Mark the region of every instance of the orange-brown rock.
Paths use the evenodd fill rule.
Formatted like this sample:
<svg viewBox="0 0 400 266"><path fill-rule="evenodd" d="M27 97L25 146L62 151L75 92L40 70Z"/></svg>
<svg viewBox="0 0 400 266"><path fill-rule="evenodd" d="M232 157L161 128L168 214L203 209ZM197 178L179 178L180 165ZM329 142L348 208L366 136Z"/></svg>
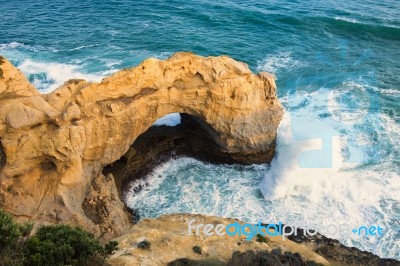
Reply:
<svg viewBox="0 0 400 266"><path fill-rule="evenodd" d="M190 53L178 53L165 61L149 58L135 68L122 70L98 83L90 83L83 80L71 80L48 95L41 95L11 63L0 56L0 207L21 219L28 218L42 222L55 223L62 222L80 225L104 238L110 238L124 232L131 224L120 198L112 175L104 176L101 170L107 165L117 160L128 151L131 144L159 118L174 112L184 113L200 119L213 141L223 153L249 158L249 161L271 161L275 146L276 130L284 112L277 98L274 77L267 73L253 74L245 64L225 56L204 58Z"/></svg>
<svg viewBox="0 0 400 266"><path fill-rule="evenodd" d="M354 247L346 247L337 240L328 238L318 233L312 236L301 229L294 229L292 235L284 237L276 235L272 227L268 230L271 234L257 235L255 231L250 231L249 224L244 226L244 222L234 219L194 214L172 214L161 216L155 219L142 219L123 235L115 239L119 242L118 250L106 261L113 266L148 265L253 265L338 265L342 266L365 265L399 265L399 262L393 259L383 259L369 252L360 250ZM229 229L229 232L241 232L241 235L235 234L231 236L225 233L226 225L236 223L245 227L244 232L235 226ZM221 227L223 225L218 232L217 226ZM191 226L189 232L189 222ZM253 260L248 259L253 256Z"/></svg>
<svg viewBox="0 0 400 266"><path fill-rule="evenodd" d="M179 259L184 258L196 261L202 261L202 263L194 264L181 264L177 263L174 265L227 265L226 263L232 256L233 252L253 250L258 251L269 251L279 249L283 252L299 253L303 257L304 261L313 261L322 265L331 265L328 260L315 252L311 245L306 245L298 244L288 239L284 239L280 236L266 236L261 239L256 236L247 240L245 235L238 235L230 236L226 234L220 235L215 234L214 228L220 224L225 226L235 223L244 224L243 222L233 219L202 215L184 214L174 214L170 215L164 215L155 219L143 219L124 235L114 239L119 242L118 250L106 261L113 266L160 265L165 265ZM204 227L206 224L215 226L210 231L212 235L208 236L204 234ZM202 224L203 226L192 230L189 236L188 227L191 220L193 227ZM141 248L140 244L145 241L149 243L148 248ZM194 247L200 248L201 252L195 252ZM215 263L215 260L221 261L223 263ZM274 265L272 263L264 265ZM341 264L331 264L334 265L343 265ZM274 230L270 230L272 234Z"/></svg>

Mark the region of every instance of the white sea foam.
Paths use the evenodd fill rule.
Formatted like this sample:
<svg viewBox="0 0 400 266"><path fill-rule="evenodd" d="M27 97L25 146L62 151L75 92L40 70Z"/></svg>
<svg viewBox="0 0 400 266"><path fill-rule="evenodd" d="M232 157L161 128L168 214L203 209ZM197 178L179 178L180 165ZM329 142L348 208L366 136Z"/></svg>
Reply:
<svg viewBox="0 0 400 266"><path fill-rule="evenodd" d="M10 49L14 49L20 47L24 47L24 44L17 42L12 42L10 43L4 43L0 44L0 48L1 50Z"/></svg>
<svg viewBox="0 0 400 266"><path fill-rule="evenodd" d="M400 29L400 27L397 26L391 23L393 21L386 21L384 20L379 23L380 24L369 23L363 22L354 18L342 17L343 16L338 16L334 18L336 20L343 21L356 24L361 24L369 26L381 26L393 29Z"/></svg>
<svg viewBox="0 0 400 266"><path fill-rule="evenodd" d="M43 93L47 93L52 91L63 84L66 81L70 79L84 79L88 81L92 81L96 82L100 81L104 77L101 75L89 74L85 74L78 65L66 64L58 63L50 62L52 63L38 62L34 61L30 59L27 59L17 66L25 75L29 76L33 76L33 84Z"/></svg>
<svg viewBox="0 0 400 266"><path fill-rule="evenodd" d="M272 200L283 199L289 195L304 197L308 202L312 202L324 208L323 200L327 198L331 198L339 203L343 206L351 206L352 211L346 213L353 217L357 216L356 206L365 204L374 205L379 205L379 200L386 197L400 201L399 180L396 180L395 175L387 176L377 184L372 180L368 180L375 174L379 175L379 173L357 171L357 165L350 164L346 164L342 152L345 145L346 139L338 137L332 137L332 143L323 144L323 139L315 139L315 136L311 136L309 141L298 141L294 139L293 134L290 115L286 113L279 129L277 147L277 155L274 159L269 170L260 186L262 192L267 199ZM302 166L300 159L304 152L320 150L323 145L332 145L332 166L326 168L310 167ZM385 182L392 182L393 188L386 188ZM369 142L364 135L363 143L369 143Z"/></svg>
<svg viewBox="0 0 400 266"><path fill-rule="evenodd" d="M397 214L392 202L400 203L400 183L399 170L392 160L397 160L394 155L399 152L398 143L400 128L389 116L377 113L366 115L365 110L351 109L339 104L341 95L349 88L347 84L342 84L343 90L332 91L320 90L310 94L306 93L294 99L285 99L293 109L285 114L278 131L277 152L270 169L261 183L260 188L266 199L279 204L273 204L271 212L279 219L283 219L289 223L307 223L315 226L332 223L345 223L357 228L362 225L381 225L387 230L383 238L365 237L356 237L350 234L340 239L345 244L368 250L385 257L399 256L395 253L400 244L398 238L398 228L392 223ZM333 159L330 167L318 167L320 157ZM331 116L321 116L326 110L324 106L330 111ZM393 154L386 155L388 148ZM308 167L307 163L313 162L312 167ZM357 85L355 90L363 90ZM335 237L327 233L328 237ZM379 140L374 139L378 136Z"/></svg>
<svg viewBox="0 0 400 266"><path fill-rule="evenodd" d="M126 203L130 208L137 209L142 217L155 217L162 214L182 212L189 213L200 213L212 215L218 215L230 217L235 217L251 221L265 220L266 215L264 203L256 198L259 193L257 186L267 166L249 166L238 168L238 166L228 166L207 164L190 158L171 159L170 160L154 169L152 173L147 177L146 181L136 181L131 184L130 189L131 192L126 194ZM138 188L142 188L140 192L136 194Z"/></svg>
<svg viewBox="0 0 400 266"><path fill-rule="evenodd" d="M89 48L97 46L98 45L94 45L95 44L91 45L84 45L69 49L69 51L75 51L87 48Z"/></svg>
<svg viewBox="0 0 400 266"><path fill-rule="evenodd" d="M247 221L282 222L290 224L305 224L312 228L334 223L345 223L353 227L376 225L384 226L386 233L382 238L357 236L349 232L338 239L345 244L367 250L384 257L400 258L397 252L400 248L399 235L400 226L396 226L394 219L400 219L400 195L399 160L396 156L399 152L400 126L391 118L381 113L365 114L366 107L370 101L370 97L363 97L367 88L359 83L345 82L333 92L324 88L314 92L299 92L295 95L282 97L283 104L288 107L278 131L277 154L270 166L266 165L247 167L212 165L186 158L168 161L153 172L145 183L140 184L145 187L139 194L129 193L126 200L129 207L138 208L142 217L155 217L162 214L179 212L198 213L238 218ZM356 106L343 104L344 96L353 93L359 96L360 101ZM331 158L332 164L324 167L317 167ZM325 233L329 238L337 235ZM325 160L317 162L321 157Z"/></svg>
<svg viewBox="0 0 400 266"><path fill-rule="evenodd" d="M161 59L164 60L170 57L170 55L171 57L173 53L171 52L161 52L161 53L155 56L155 58Z"/></svg>
<svg viewBox="0 0 400 266"><path fill-rule="evenodd" d="M158 119L154 124L155 126L159 126L163 125L168 126L175 126L181 123L181 117L179 113L172 113Z"/></svg>
<svg viewBox="0 0 400 266"><path fill-rule="evenodd" d="M52 52L57 52L57 49L53 48L46 48L42 46L38 45L33 45L33 46L13 41L15 42L8 43L4 43L0 44L0 52L4 51L8 51L16 49L23 49L35 52L42 51L47 51L45 50Z"/></svg>
<svg viewBox="0 0 400 266"><path fill-rule="evenodd" d="M383 94L389 95L400 96L400 88L398 89L392 88L388 88L390 89L380 89L379 91Z"/></svg>
<svg viewBox="0 0 400 266"><path fill-rule="evenodd" d="M122 62L122 60L110 59L104 59L100 61L103 61L105 66L111 69L114 69L114 67L121 64Z"/></svg>
<svg viewBox="0 0 400 266"><path fill-rule="evenodd" d="M272 73L276 73L281 70L284 69L292 69L306 66L307 64L303 62L293 59L290 52L281 52L276 55L273 55L269 56L262 61L258 63L257 70L258 71L266 71Z"/></svg>
<svg viewBox="0 0 400 266"><path fill-rule="evenodd" d="M339 17L335 17L335 20L339 20L353 23L359 23L359 21L353 18L341 17L337 16Z"/></svg>

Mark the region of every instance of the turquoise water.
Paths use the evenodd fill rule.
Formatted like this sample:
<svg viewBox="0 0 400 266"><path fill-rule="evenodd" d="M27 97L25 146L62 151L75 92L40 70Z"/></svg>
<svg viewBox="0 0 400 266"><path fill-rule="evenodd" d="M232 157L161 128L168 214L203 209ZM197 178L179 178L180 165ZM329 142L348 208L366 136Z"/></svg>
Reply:
<svg viewBox="0 0 400 266"><path fill-rule="evenodd" d="M400 259L400 226L394 221L400 217L400 4L397 0L369 1L244 1L151 1L75 1L0 1L0 52L18 66L43 93L51 91L70 78L83 78L96 81L122 68L135 65L149 57L166 58L176 51L191 51L205 56L225 54L247 63L253 71L269 71L277 76L278 93L287 111L278 133L278 154L270 165L241 167L237 166L214 166L186 158L171 161L161 166L150 175L146 189L137 195L131 195L126 199L130 206L139 210L142 217L154 217L163 213L186 212L213 214L240 218L244 220L280 221L287 223L311 223L318 225L345 221L353 226L379 224L387 230L383 237L356 237L350 233L337 237L342 243L370 251L381 256Z"/></svg>

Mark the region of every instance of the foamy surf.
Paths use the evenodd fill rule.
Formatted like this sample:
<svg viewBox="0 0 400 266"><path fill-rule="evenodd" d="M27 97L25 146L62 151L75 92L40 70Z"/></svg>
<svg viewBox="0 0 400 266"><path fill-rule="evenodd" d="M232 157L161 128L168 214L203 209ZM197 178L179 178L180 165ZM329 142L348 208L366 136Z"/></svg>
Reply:
<svg viewBox="0 0 400 266"><path fill-rule="evenodd" d="M18 67L42 93L48 93L54 90L60 86L65 82L71 79L84 79L88 81L99 82L103 77L102 75L90 74L84 73L81 66L77 65L68 64L49 62L37 62L30 59L25 59L22 63L18 65Z"/></svg>
<svg viewBox="0 0 400 266"><path fill-rule="evenodd" d="M260 61L257 67L257 71L264 71L276 74L279 71L286 69L294 69L307 66L308 65L304 62L299 61L293 59L291 53L289 52L280 52L280 53L266 57L263 61Z"/></svg>
<svg viewBox="0 0 400 266"><path fill-rule="evenodd" d="M175 126L181 123L181 117L179 113L172 113L158 119L154 124L156 126L163 126L161 125L170 126Z"/></svg>
<svg viewBox="0 0 400 266"><path fill-rule="evenodd" d="M65 52L78 52L82 50L87 50L99 48L99 44L83 45L68 49L63 50L59 50L49 47L45 47L38 45L30 45L19 42L0 43L0 55L4 56L13 62L13 64L23 72L34 86L38 88L41 93L48 93L54 90L70 79L83 79L92 82L99 82L105 77L113 74L123 67L126 67L126 62L130 62L129 67L138 63L149 57L164 59L168 58L173 53L165 52L154 53L146 50L137 50L129 52L131 55L125 60L113 58L98 58L95 56L82 56L62 63L58 60L54 60L58 54ZM108 45L111 51L122 50L122 49L114 45ZM40 52L41 56L37 56Z"/></svg>
<svg viewBox="0 0 400 266"><path fill-rule="evenodd" d="M392 160L400 148L395 143L399 136L398 125L387 115L380 113L369 113L366 105L370 103L368 98L358 98L361 102L356 106L343 104L342 96L350 91L365 92L366 88L359 84L345 82L336 90L321 89L312 93L301 93L289 96L285 101L288 109L278 130L277 154L260 185L260 189L266 199L273 202L273 214L291 224L301 222L317 226L332 223L346 223L353 227L379 224L387 229L385 236L379 239L371 237L361 238L349 234L338 239L345 244L374 252L384 256L398 256L395 251L399 248L398 229L393 222L399 215L388 202L400 202L400 183L398 170ZM320 157L325 158L320 168L318 160ZM389 155L385 152L390 147L394 153ZM325 164L326 160L331 160L330 166ZM329 237L335 237L335 235L324 233ZM382 133L382 128L389 129ZM279 202L279 207L274 205Z"/></svg>
<svg viewBox="0 0 400 266"><path fill-rule="evenodd" d="M387 156L384 152L388 145L398 153L398 148L395 143L400 131L397 124L389 116L379 113L367 115L361 110L359 114L350 106L347 110L346 105L338 104L345 90L363 90L360 84L351 84L343 83L336 93L326 89L322 89L311 93L303 92L281 99L288 108L278 130L277 153L271 165L241 167L237 166L219 166L207 164L188 158L168 161L153 171L145 182L139 181L131 186L135 189L139 184L143 189L137 194L133 188L125 200L130 208L137 209L142 217L156 217L162 214L182 212L207 214L238 218L250 222L276 222L280 221L290 224L303 224L313 228L334 223L340 224L344 222L351 227L358 227L362 225L380 225L386 229L385 235L380 238L355 236L350 232L339 237L334 233L324 232L326 236L336 238L347 245L370 251L384 257L396 257L399 246L399 231L393 221L400 218L399 210L400 194L399 176L393 161L396 153ZM374 146L375 154L368 154L375 135L378 135L381 147ZM331 159L331 164L318 168L315 159L322 158ZM341 111L342 116L326 115L328 107L332 113ZM345 124L340 122L346 114L350 116ZM332 147L321 154L321 148L327 145ZM387 128L387 132L377 132L382 128ZM354 140L353 135L363 136ZM301 124L300 130L296 123Z"/></svg>
<svg viewBox="0 0 400 266"><path fill-rule="evenodd" d="M8 51L12 51L16 49L29 51L33 52L37 52L49 50L52 52L57 52L57 50L53 48L46 48L42 46L38 45L29 45L22 43L14 41L15 42L5 43L1 43L0 46L0 53L3 52Z"/></svg>

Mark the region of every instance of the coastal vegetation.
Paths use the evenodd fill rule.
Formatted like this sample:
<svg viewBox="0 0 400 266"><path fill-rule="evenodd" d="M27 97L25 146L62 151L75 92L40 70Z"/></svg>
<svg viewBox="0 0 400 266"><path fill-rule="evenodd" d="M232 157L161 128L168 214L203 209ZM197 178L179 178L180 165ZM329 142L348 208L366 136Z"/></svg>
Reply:
<svg viewBox="0 0 400 266"><path fill-rule="evenodd" d="M32 234L33 223L29 222L21 224L16 223L10 215L0 209L0 266L41 265L105 265L106 258L112 254L116 249L118 243L114 241L110 241L104 245L99 242L93 235L77 227L73 227L68 225L60 225L40 226L36 232Z"/></svg>

